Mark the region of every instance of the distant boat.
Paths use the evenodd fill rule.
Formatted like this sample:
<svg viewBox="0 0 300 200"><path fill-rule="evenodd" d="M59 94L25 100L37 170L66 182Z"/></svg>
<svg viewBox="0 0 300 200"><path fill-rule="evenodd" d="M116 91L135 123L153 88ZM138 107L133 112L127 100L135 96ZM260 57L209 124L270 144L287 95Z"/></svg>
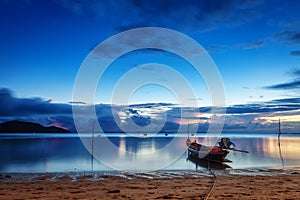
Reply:
<svg viewBox="0 0 300 200"><path fill-rule="evenodd" d="M219 141L218 144L220 145L210 147L200 144L195 141L193 142L188 138L186 142L188 149L188 155L190 158L197 159L201 159L208 160L212 162L216 162L220 163L227 162L233 162L231 161L226 159L226 155L227 156L229 152L228 150L233 143L231 142L229 138L222 138L220 143Z"/></svg>

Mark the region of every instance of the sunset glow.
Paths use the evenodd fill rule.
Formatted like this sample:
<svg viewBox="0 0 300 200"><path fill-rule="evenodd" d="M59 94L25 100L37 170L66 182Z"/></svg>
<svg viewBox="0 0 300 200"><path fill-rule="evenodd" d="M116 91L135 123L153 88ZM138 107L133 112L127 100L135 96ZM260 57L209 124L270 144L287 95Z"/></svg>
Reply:
<svg viewBox="0 0 300 200"><path fill-rule="evenodd" d="M300 115L293 115L289 116L272 116L258 117L260 118L256 120L263 121L265 121L261 123L274 123L278 122L279 118L282 123L287 122L300 122Z"/></svg>

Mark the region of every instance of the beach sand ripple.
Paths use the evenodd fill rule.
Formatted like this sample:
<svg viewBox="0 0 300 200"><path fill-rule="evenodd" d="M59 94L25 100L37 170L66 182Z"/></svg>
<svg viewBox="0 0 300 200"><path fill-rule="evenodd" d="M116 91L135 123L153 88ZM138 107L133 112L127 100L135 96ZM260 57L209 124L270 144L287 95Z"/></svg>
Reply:
<svg viewBox="0 0 300 200"><path fill-rule="evenodd" d="M157 175L146 174L134 176L132 174L129 179L123 174L122 176L89 174L90 175L50 174L32 174L28 175L16 174L4 174L0 175L0 199L14 199L18 200L33 199L112 199L204 199L209 192L214 180L212 176L200 174L200 175L180 173L182 176L169 177L165 174L161 178ZM218 175L212 192L209 199L299 199L300 195L300 184L299 186L300 175L299 171L293 171L283 172L279 170L272 170L265 174L247 175L243 175L231 173Z"/></svg>

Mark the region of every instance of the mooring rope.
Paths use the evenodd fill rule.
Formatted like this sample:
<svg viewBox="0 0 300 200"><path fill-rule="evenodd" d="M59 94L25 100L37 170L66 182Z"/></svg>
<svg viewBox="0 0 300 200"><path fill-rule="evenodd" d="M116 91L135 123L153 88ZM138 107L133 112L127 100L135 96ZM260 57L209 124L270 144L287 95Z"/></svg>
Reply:
<svg viewBox="0 0 300 200"><path fill-rule="evenodd" d="M210 162L208 158L208 167L207 167L210 173L213 177L213 182L210 188L208 193L207 194L203 199L206 200L208 200L211 194L214 189L216 182L217 177L215 173L213 171L210 166ZM188 153L185 155L189 156L188 149L187 150L186 152ZM197 169L197 163L196 165L196 171ZM188 139L189 141L189 136Z"/></svg>
<svg viewBox="0 0 300 200"><path fill-rule="evenodd" d="M212 184L208 193L205 197L204 200L208 200L211 194L214 189L216 182L217 177L213 171L210 167L210 162L208 159L208 169L210 173L213 177L213 184Z"/></svg>

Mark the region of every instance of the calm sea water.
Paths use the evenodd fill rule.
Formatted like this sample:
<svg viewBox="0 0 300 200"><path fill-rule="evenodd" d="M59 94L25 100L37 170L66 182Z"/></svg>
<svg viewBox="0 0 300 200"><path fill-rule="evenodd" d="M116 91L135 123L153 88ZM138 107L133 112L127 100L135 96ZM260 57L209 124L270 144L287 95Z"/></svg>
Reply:
<svg viewBox="0 0 300 200"><path fill-rule="evenodd" d="M157 135L154 137L135 137L118 134L96 135L92 143L91 136L80 139L77 134L0 134L0 173L21 173L54 172L96 171L119 170L151 170L155 169L166 170L195 170L196 166L192 161L188 160L185 146L186 136L179 137L175 137L171 134L167 135ZM225 134L221 137L230 137L232 141L236 144L236 148L249 151L251 153L230 152L226 158L233 162L227 164L230 168L237 169L262 168L291 167L300 167L300 134L286 134L281 136L279 148L277 135L263 134ZM93 152L95 157L93 160L86 146L94 145ZM196 139L201 142L205 137L200 135ZM199 164L198 170L204 169L207 166ZM111 146L107 146L107 140L117 148L111 148ZM83 144L82 140L86 140Z"/></svg>

